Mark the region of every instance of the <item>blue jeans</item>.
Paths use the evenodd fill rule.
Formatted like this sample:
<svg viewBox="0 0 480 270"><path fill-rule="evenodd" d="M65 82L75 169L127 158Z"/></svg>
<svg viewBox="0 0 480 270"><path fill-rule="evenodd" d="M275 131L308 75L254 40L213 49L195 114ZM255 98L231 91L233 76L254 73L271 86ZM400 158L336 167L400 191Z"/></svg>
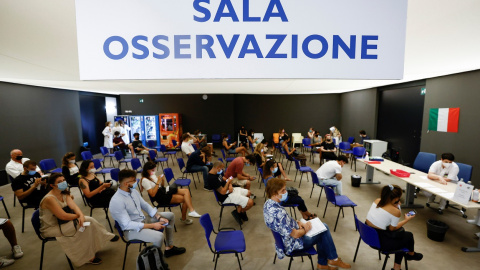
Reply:
<svg viewBox="0 0 480 270"><path fill-rule="evenodd" d="M209 171L207 166L193 165L192 165L189 170L191 172L198 172L202 171L203 175L204 183L204 188L208 189L207 181L208 175L208 171Z"/></svg>
<svg viewBox="0 0 480 270"><path fill-rule="evenodd" d="M316 245L316 249L318 254L318 258L317 263L321 265L326 265L328 264L327 260L330 260L338 258L336 250L328 225L324 223L324 224L328 230L317 235L313 237L304 236L302 237L304 249L307 249L313 247L313 245Z"/></svg>

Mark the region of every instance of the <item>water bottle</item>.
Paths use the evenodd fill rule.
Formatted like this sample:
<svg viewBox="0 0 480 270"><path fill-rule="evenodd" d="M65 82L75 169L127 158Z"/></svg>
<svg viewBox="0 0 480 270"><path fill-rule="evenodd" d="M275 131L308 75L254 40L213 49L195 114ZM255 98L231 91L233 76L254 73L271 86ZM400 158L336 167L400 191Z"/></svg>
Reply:
<svg viewBox="0 0 480 270"><path fill-rule="evenodd" d="M369 161L369 156L368 152L366 152L365 159L367 161Z"/></svg>

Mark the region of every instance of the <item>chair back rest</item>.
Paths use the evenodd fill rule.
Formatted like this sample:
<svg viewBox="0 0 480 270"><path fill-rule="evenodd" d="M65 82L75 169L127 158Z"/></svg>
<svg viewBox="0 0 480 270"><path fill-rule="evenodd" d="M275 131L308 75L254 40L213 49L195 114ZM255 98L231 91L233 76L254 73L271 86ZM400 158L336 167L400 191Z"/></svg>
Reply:
<svg viewBox="0 0 480 270"><path fill-rule="evenodd" d="M164 168L163 171L166 178L168 184L173 178L174 180L174 174L172 170L173 169L166 167L168 168Z"/></svg>
<svg viewBox="0 0 480 270"><path fill-rule="evenodd" d="M334 190L332 188L325 186L326 197L328 201L335 204L336 202L336 198Z"/></svg>
<svg viewBox="0 0 480 270"><path fill-rule="evenodd" d="M102 167L101 164L100 160L98 159L93 159L91 160L94 164L95 169L97 170Z"/></svg>
<svg viewBox="0 0 480 270"><path fill-rule="evenodd" d="M373 228L358 220L357 215L355 215L355 220L361 238L366 244L375 249L380 249L380 242L379 237L377 231Z"/></svg>
<svg viewBox="0 0 480 270"><path fill-rule="evenodd" d="M124 239L124 233L119 224L115 219L115 225L114 225L116 229L118 232L119 236L123 239Z"/></svg>
<svg viewBox="0 0 480 270"><path fill-rule="evenodd" d="M115 151L114 154L117 161L121 161L124 157L121 151Z"/></svg>
<svg viewBox="0 0 480 270"><path fill-rule="evenodd" d="M232 139L231 134L228 134L227 142L231 143L232 141Z"/></svg>
<svg viewBox="0 0 480 270"><path fill-rule="evenodd" d="M89 151L84 151L82 152L81 153L82 159L85 160L89 160L93 159L93 156L91 152Z"/></svg>
<svg viewBox="0 0 480 270"><path fill-rule="evenodd" d="M299 160L298 160L294 158L293 161L294 159L296 169L297 171L300 170L300 166L301 168L300 164Z"/></svg>
<svg viewBox="0 0 480 270"><path fill-rule="evenodd" d="M223 148L220 149L223 157L223 159L227 159L226 158L225 152Z"/></svg>
<svg viewBox="0 0 480 270"><path fill-rule="evenodd" d="M156 157L156 154L154 150L149 150L148 153L149 151L149 156L152 161L155 161Z"/></svg>
<svg viewBox="0 0 480 270"><path fill-rule="evenodd" d="M209 214L208 213L201 215L199 222L200 220L200 223L204 229L205 233L205 236L210 249L212 249L212 246L210 240L210 236L213 230L213 225Z"/></svg>
<svg viewBox="0 0 480 270"><path fill-rule="evenodd" d="M152 140L148 140L150 141L147 141L147 144L149 148L154 148L156 145L156 141Z"/></svg>
<svg viewBox="0 0 480 270"><path fill-rule="evenodd" d="M353 155L357 157L363 157L365 155L366 151L364 147L357 147L353 148Z"/></svg>
<svg viewBox="0 0 480 270"><path fill-rule="evenodd" d="M166 146L162 144L160 144L160 150L162 153L167 151Z"/></svg>
<svg viewBox="0 0 480 270"><path fill-rule="evenodd" d="M272 230L271 231L273 235L275 240L275 244L277 248L282 250L285 251L285 246L284 248L283 240L280 234Z"/></svg>
<svg viewBox="0 0 480 270"><path fill-rule="evenodd" d="M119 180L119 174L120 170L119 168L115 168L111 170L110 173L112 179L118 182Z"/></svg>
<svg viewBox="0 0 480 270"><path fill-rule="evenodd" d="M218 158L219 161L223 163L224 163L224 160L222 158Z"/></svg>
<svg viewBox="0 0 480 270"><path fill-rule="evenodd" d="M100 150L103 156L105 156L109 154L109 152L107 148L103 146L99 148L101 149Z"/></svg>
<svg viewBox="0 0 480 270"><path fill-rule="evenodd" d="M339 145L339 149L342 150L348 150L350 147L350 143L348 142L341 142Z"/></svg>
<svg viewBox="0 0 480 270"><path fill-rule="evenodd" d="M183 158L177 158L177 162L179 166L180 170L181 172L185 166L185 164Z"/></svg>
<svg viewBox="0 0 480 270"><path fill-rule="evenodd" d="M260 174L260 178L262 179L263 182L263 169L259 167L258 170Z"/></svg>
<svg viewBox="0 0 480 270"><path fill-rule="evenodd" d="M313 184L320 185L320 184L317 174L313 171L309 172L311 173L312 182Z"/></svg>
<svg viewBox="0 0 480 270"><path fill-rule="evenodd" d="M279 133L273 133L273 139L274 143L277 143L278 145L279 141Z"/></svg>
<svg viewBox="0 0 480 270"><path fill-rule="evenodd" d="M427 174L430 167L436 160L436 154L424 152L419 152L413 164L413 168L417 170L421 171Z"/></svg>
<svg viewBox="0 0 480 270"><path fill-rule="evenodd" d="M40 222L39 213L39 209L38 209L33 212L31 220L32 225L36 233L39 238L39 239L43 241L44 238L41 236L40 229L41 224Z"/></svg>
<svg viewBox="0 0 480 270"><path fill-rule="evenodd" d="M350 136L347 141L348 141L349 144L352 144L354 140L354 137L352 136Z"/></svg>
<svg viewBox="0 0 480 270"><path fill-rule="evenodd" d="M192 146L196 152L198 149L196 144L192 144Z"/></svg>
<svg viewBox="0 0 480 270"><path fill-rule="evenodd" d="M221 137L220 134L212 134L212 141L215 142L219 142L221 141Z"/></svg>
<svg viewBox="0 0 480 270"><path fill-rule="evenodd" d="M177 141L172 139L172 143L173 147L176 147L177 145Z"/></svg>
<svg viewBox="0 0 480 270"><path fill-rule="evenodd" d="M309 146L311 143L311 139L309 138L305 138L302 140L302 144L305 146Z"/></svg>
<svg viewBox="0 0 480 270"><path fill-rule="evenodd" d="M132 158L131 161L131 165L133 170L137 171L139 167L140 168L141 167L141 163L139 159L137 158Z"/></svg>
<svg viewBox="0 0 480 270"><path fill-rule="evenodd" d="M39 162L39 165L41 169L43 172L47 172L51 170L56 168L56 165L54 160L52 159L44 159Z"/></svg>
<svg viewBox="0 0 480 270"><path fill-rule="evenodd" d="M473 168L471 165L469 165L461 163L455 163L458 165L459 169L458 178L460 182L461 178L466 183L471 180L471 179Z"/></svg>

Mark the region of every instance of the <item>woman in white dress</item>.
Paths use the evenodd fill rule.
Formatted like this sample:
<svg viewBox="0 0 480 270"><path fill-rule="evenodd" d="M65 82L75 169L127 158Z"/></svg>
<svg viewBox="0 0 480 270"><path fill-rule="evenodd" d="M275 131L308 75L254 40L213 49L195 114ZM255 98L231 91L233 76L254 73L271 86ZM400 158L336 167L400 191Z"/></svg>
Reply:
<svg viewBox="0 0 480 270"><path fill-rule="evenodd" d="M112 131L113 123L112 125L110 121L107 121L105 125L105 129L101 132L104 136L104 146L109 149L113 149L113 135Z"/></svg>

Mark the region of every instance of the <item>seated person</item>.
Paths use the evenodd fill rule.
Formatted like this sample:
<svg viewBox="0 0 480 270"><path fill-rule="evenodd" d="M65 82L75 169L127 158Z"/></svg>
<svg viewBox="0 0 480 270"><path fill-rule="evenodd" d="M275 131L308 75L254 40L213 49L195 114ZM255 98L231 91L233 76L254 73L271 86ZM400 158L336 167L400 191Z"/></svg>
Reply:
<svg viewBox="0 0 480 270"><path fill-rule="evenodd" d="M406 253L395 253L394 268L391 269L399 270L401 266L401 262L404 256L406 260L422 260L423 254L414 252L414 241L413 234L404 230L403 226L416 216L405 214L403 221L400 221L401 214L400 201L402 194L402 189L396 185L383 186L381 193L381 197L376 199L372 204L367 215L366 224L375 229L378 233L381 249L387 251L393 251L405 248L410 251Z"/></svg>
<svg viewBox="0 0 480 270"><path fill-rule="evenodd" d="M268 228L276 232L281 235L285 249L284 251L276 247L277 257L282 260L286 254L291 254L294 250L307 249L316 245L316 249L318 254L317 265L317 269L325 269L334 270L338 267L345 268L351 268L350 264L344 262L338 257L335 245L327 224L323 223L328 230L311 237L305 235L312 227L311 222L302 223L293 219L282 206L280 203L288 199L285 180L277 179L273 179L267 182L266 193L268 199L265 203L263 208L264 220Z"/></svg>
<svg viewBox="0 0 480 270"><path fill-rule="evenodd" d="M329 129L330 131L330 136L331 134L332 138L336 138L337 139L337 143L341 142L339 141L341 137L341 134L337 127L333 126Z"/></svg>
<svg viewBox="0 0 480 270"><path fill-rule="evenodd" d="M156 154L157 152L157 150L156 149L152 149L145 147L140 139L140 137L139 133L134 133L134 139L129 147L132 151L132 157L135 157L134 153L136 154L147 155L147 158L149 155L149 150L154 150Z"/></svg>
<svg viewBox="0 0 480 270"><path fill-rule="evenodd" d="M232 184L236 186L242 187L249 190L251 185L249 181L257 179L255 177L251 176L243 171L244 165L249 166L255 163L255 157L252 155L248 155L245 157L238 157L233 160L227 168L225 175L226 178L233 177Z"/></svg>
<svg viewBox="0 0 480 270"><path fill-rule="evenodd" d="M155 246L161 248L163 242L164 236L160 230L165 228L166 234L166 238L165 257L168 257L185 253L186 249L182 247L174 247L173 240L175 220L175 215L171 212L159 212L145 201L136 189L137 183L136 178L137 172L130 170L122 170L119 174L119 188L111 200L109 210L114 220L117 221L123 231L127 241L135 239L151 243ZM143 210L147 213L148 217L145 216Z"/></svg>
<svg viewBox="0 0 480 270"><path fill-rule="evenodd" d="M18 149L15 149L10 152L11 159L7 164L5 169L7 173L8 174L14 179L21 174L24 170L23 164L30 159L24 158L23 155L22 151ZM44 175L43 174L38 166L37 165L36 170L40 175Z"/></svg>
<svg viewBox="0 0 480 270"><path fill-rule="evenodd" d="M352 149L355 147L363 147L364 145L364 140L370 140L370 137L367 135L365 130L360 130L359 133L360 138L360 142L358 143L353 143L350 145Z"/></svg>
<svg viewBox="0 0 480 270"><path fill-rule="evenodd" d="M142 174L142 178L140 181L140 185L143 189L147 190L149 196L155 200L159 205L178 204L185 204L181 206L182 211L182 216L180 220L184 223L188 225L192 224L194 222L192 220L186 218L187 214L187 210L189 210L188 216L198 218L201 216L195 210L193 206L191 196L189 190L185 189L175 188L175 190L169 188L169 191L166 190L166 179L163 173L160 177L160 181L155 174L156 169L156 165L153 161L149 161L144 164Z"/></svg>
<svg viewBox="0 0 480 270"><path fill-rule="evenodd" d="M436 181L442 184L447 185L448 182L452 182L456 183L459 179L458 178L459 169L458 165L454 162L454 155L451 153L443 153L441 156L441 160L434 162L430 167L428 173L427 178L431 180ZM425 191L422 192L428 197L427 205L435 200L435 195ZM447 200L441 198L438 211L442 213L447 203Z"/></svg>
<svg viewBox="0 0 480 270"><path fill-rule="evenodd" d="M116 185L113 180L108 180L105 183L96 177L96 170L93 161L89 160L84 160L81 165L79 171L80 175L79 186L82 190L85 197L90 204L94 206L100 206L106 208L109 204L111 199L115 192Z"/></svg>
<svg viewBox="0 0 480 270"><path fill-rule="evenodd" d="M13 259L8 259L5 257L0 257L0 268L2 268L12 264L16 261L14 260L20 258L24 255L21 247L18 245L16 235L15 229L12 222L9 220L0 218L0 230L2 230L5 237L6 237L10 244L13 256Z"/></svg>
<svg viewBox="0 0 480 270"><path fill-rule="evenodd" d="M127 146L123 140L121 135L119 131L115 131L114 134L113 143L114 149L119 149L122 153L124 157L126 156L126 152L129 148L129 146Z"/></svg>
<svg viewBox="0 0 480 270"><path fill-rule="evenodd" d="M195 130L194 132L194 136L196 140L196 142L199 146L201 148L207 146L207 141L206 137L201 135L201 131L199 130Z"/></svg>
<svg viewBox="0 0 480 270"><path fill-rule="evenodd" d="M234 142L230 144L228 144L228 135L224 133L221 134L222 138L222 146L226 152L226 153L231 154L238 154L240 153L243 157L249 154L246 148L242 146L234 148L237 142Z"/></svg>
<svg viewBox="0 0 480 270"><path fill-rule="evenodd" d="M190 155L187 161L186 168L189 172L201 172L203 173L204 185L204 189L209 191L208 187L207 182L208 173L209 169L208 170L207 163L208 163L210 158L211 158L211 151L210 147L203 147L203 148L192 153Z"/></svg>
<svg viewBox="0 0 480 270"><path fill-rule="evenodd" d="M322 137L320 136L318 131L315 131L313 137L312 135L311 144L310 146L315 147L320 147L320 146L322 142Z"/></svg>
<svg viewBox="0 0 480 270"><path fill-rule="evenodd" d="M259 143L255 148L254 156L255 156L258 168L262 168L263 169L266 163L266 162L270 161L274 162L274 161L270 159L268 161L265 155L264 146L261 142L260 144ZM284 170L282 164L278 162L279 163L276 163L277 168L278 168L274 174L275 177L279 177L281 174L285 179L286 181L290 181L290 180Z"/></svg>
<svg viewBox="0 0 480 270"><path fill-rule="evenodd" d="M300 161L301 165L302 166L306 166L306 158L305 154L302 154L298 151L297 151L295 147L289 147L290 138L288 135L284 135L283 137L282 146L285 152L288 153L289 156L294 158Z"/></svg>
<svg viewBox="0 0 480 270"><path fill-rule="evenodd" d="M68 185L62 174L58 173L54 173L48 179L48 187L50 191L40 203L40 222L41 224L40 231L43 237L55 237L65 253L76 268L86 264L99 264L103 261L95 255L97 252L103 248L108 241L117 242L119 237L109 232L99 223L92 217L85 216L72 199L68 190ZM71 213L65 212L66 206L72 211ZM84 222L90 222L90 226L84 226ZM83 226L84 231L78 231Z"/></svg>
<svg viewBox="0 0 480 270"><path fill-rule="evenodd" d="M247 131L243 125L242 125L239 131L239 139L240 143L239 146L247 147Z"/></svg>
<svg viewBox="0 0 480 270"><path fill-rule="evenodd" d="M313 137L316 132L313 127L310 127L309 131L307 133L308 137L307 138L313 139Z"/></svg>
<svg viewBox="0 0 480 270"><path fill-rule="evenodd" d="M25 204L38 207L43 197L47 194L46 183L46 177L43 177L36 171L37 165L35 161L28 160L23 163L24 171L13 180L11 187L20 202L25 203Z"/></svg>
<svg viewBox="0 0 480 270"><path fill-rule="evenodd" d="M346 156L340 155L337 160L328 161L321 166L316 172L316 174L320 182L328 186L333 186L334 191L338 195L342 195L342 167L346 164L348 164L348 159Z"/></svg>
<svg viewBox="0 0 480 270"><path fill-rule="evenodd" d="M325 140L320 144L320 148L316 150L320 155L320 160L324 159L329 160L336 160L337 158L336 154L335 153L337 150L330 134L326 134L325 136Z"/></svg>
<svg viewBox="0 0 480 270"><path fill-rule="evenodd" d="M193 153L195 150L192 145L194 144L194 142L195 138L188 133L184 133L182 136L182 141L181 148L184 153L189 157L191 153Z"/></svg>
<svg viewBox="0 0 480 270"><path fill-rule="evenodd" d="M248 210L254 205L253 199L249 198L252 194L249 190L238 187L232 187L232 180L222 176L222 174L224 167L224 163L217 161L213 164L213 168L209 171L208 178L208 184L209 188L213 190L216 194L220 202L225 203L231 203L237 205L237 209L232 211L232 214L237 222L241 225L244 221L248 221L248 218L246 212Z"/></svg>
<svg viewBox="0 0 480 270"><path fill-rule="evenodd" d="M301 197L297 195L298 196L289 196L287 200L288 201L282 202L285 204L296 204L298 205L298 209L301 213L303 218L307 220L313 219L313 218L317 217L316 214L313 214L308 211L304 201ZM271 160L267 161L263 169L263 176L264 181L268 183L268 181L275 178L280 179L275 176L278 172L278 164ZM293 180L287 179L284 180L287 181L291 181Z"/></svg>
<svg viewBox="0 0 480 270"><path fill-rule="evenodd" d="M254 137L255 133L253 129L250 129L247 134L247 138L249 146L251 144L253 147L254 149L259 142L260 142L259 138L256 138ZM251 149L252 151L254 150L252 149Z"/></svg>
<svg viewBox="0 0 480 270"><path fill-rule="evenodd" d="M64 176L69 186L78 186L80 174L79 173L79 169L75 161L75 155L73 152L69 152L65 154L65 155L62 159L62 173Z"/></svg>

